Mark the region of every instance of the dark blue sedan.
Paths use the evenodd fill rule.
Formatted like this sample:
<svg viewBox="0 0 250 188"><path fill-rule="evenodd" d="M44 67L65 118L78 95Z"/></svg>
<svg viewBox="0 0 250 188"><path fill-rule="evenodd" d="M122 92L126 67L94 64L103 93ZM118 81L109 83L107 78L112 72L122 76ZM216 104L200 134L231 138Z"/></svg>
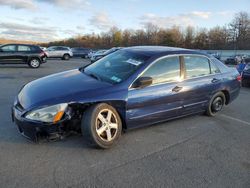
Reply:
<svg viewBox="0 0 250 188"><path fill-rule="evenodd" d="M240 91L241 77L235 68L229 68L215 58L203 53L186 49L162 47L143 46L145 47L135 47L125 48L105 57L89 66L48 76L31 82L25 85L20 91L14 103L12 113L13 119L17 125L20 132L26 137L36 141L42 137L52 139L63 136L72 130L80 132L92 143L102 148L108 148L115 144L121 135L122 130L126 130L157 123L176 118L198 113L205 113L210 116L213 116L237 97Z"/></svg>

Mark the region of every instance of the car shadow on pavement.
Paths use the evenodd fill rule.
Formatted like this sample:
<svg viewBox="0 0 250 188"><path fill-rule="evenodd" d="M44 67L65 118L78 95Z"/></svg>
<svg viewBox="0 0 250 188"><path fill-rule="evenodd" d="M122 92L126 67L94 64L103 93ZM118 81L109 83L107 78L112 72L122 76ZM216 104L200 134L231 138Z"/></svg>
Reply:
<svg viewBox="0 0 250 188"><path fill-rule="evenodd" d="M89 144L85 140L82 136L78 134L74 135L70 135L70 136L65 138L65 139L53 141L41 140L38 142L34 142L26 138L19 133L17 129L12 129L8 131L8 135L0 135L0 143L6 145L12 144L17 145L22 145L25 147L35 147L40 146L53 147L75 148L95 148Z"/></svg>
<svg viewBox="0 0 250 188"><path fill-rule="evenodd" d="M3 68L20 68L31 69L34 70L31 68L27 65L0 65L0 71L2 67ZM41 65L38 69L43 68Z"/></svg>
<svg viewBox="0 0 250 188"><path fill-rule="evenodd" d="M13 128L6 130L7 131L6 136L4 134L0 135L0 143L6 143L22 145L32 147L41 146L61 148L69 148L80 149L78 148L87 149L99 149L94 145L90 144L82 134L78 133L72 133L66 136L62 139L60 139L53 141L48 141L45 139L41 140L38 142L34 142L26 138L20 134L14 124L13 124ZM159 134L161 135L166 133L169 128L171 129L172 126L177 126L174 124L182 124L181 122L185 121L185 119L189 119L191 117L189 116L180 119L172 120L166 122L160 123L155 124L143 127L130 130L124 132L116 147L120 147L120 145L123 145L128 143L129 142L133 143L135 140L145 140L143 139L147 137L147 135L154 134L158 135ZM193 115L193 117L197 117L201 115L199 114L195 115ZM12 124L11 122L8 122L8 124Z"/></svg>
<svg viewBox="0 0 250 188"><path fill-rule="evenodd" d="M19 65L21 66L17 65L12 65L14 66L8 65L9 66L0 65L0 72L2 68L3 69L12 69L16 68L21 69L19 68L24 69L36 70L36 69L30 68L29 66L25 65ZM37 67L37 70L42 68L44 67L42 66L41 65L38 69Z"/></svg>

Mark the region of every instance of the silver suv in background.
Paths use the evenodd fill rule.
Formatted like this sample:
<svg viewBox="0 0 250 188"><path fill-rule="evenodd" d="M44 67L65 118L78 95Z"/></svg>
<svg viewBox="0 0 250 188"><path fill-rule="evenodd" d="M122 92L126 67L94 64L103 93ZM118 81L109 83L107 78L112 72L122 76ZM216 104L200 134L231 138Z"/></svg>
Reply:
<svg viewBox="0 0 250 188"><path fill-rule="evenodd" d="M69 47L61 46L50 46L52 47L48 47L45 51L46 54L48 58L60 58L64 60L69 60L72 56L73 58L73 54L70 48Z"/></svg>

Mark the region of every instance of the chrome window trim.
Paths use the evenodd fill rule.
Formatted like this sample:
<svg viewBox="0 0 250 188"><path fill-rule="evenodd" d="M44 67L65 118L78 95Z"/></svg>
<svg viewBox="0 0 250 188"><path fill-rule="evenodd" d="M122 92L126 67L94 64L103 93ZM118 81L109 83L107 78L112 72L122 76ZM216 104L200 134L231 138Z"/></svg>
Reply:
<svg viewBox="0 0 250 188"><path fill-rule="evenodd" d="M155 60L146 68L139 74L129 86L129 92L130 90L141 89L139 88L131 88L134 82L143 74L152 66L157 62L165 58L170 57L175 57L175 56L180 58L182 56L193 56L204 57L208 59L209 60L210 74L211 72L211 65L210 65L212 61L211 58L207 57L206 55L198 54L172 54L170 55L166 55L159 58ZM213 75L221 74L221 71L220 73L216 73L207 75L201 76L190 78L186 78L181 81L182 82L188 80L204 77L212 76ZM166 82L155 84L151 84L153 85L147 86L150 87L164 84L171 83L181 83L177 81L172 81L170 82ZM181 72L181 68L180 66L180 70ZM179 63L181 63L180 61Z"/></svg>

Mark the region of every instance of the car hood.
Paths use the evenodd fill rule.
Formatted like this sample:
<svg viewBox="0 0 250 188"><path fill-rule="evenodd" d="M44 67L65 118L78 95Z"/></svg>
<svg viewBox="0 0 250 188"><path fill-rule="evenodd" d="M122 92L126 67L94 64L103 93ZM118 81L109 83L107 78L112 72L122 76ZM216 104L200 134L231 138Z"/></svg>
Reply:
<svg viewBox="0 0 250 188"><path fill-rule="evenodd" d="M41 78L26 84L20 92L18 98L19 102L24 109L36 108L38 107L67 102L71 102L78 101L84 98L90 97L96 95L101 92L104 92L108 88L113 86L108 83L99 81L87 75L77 69L73 70L55 74Z"/></svg>

